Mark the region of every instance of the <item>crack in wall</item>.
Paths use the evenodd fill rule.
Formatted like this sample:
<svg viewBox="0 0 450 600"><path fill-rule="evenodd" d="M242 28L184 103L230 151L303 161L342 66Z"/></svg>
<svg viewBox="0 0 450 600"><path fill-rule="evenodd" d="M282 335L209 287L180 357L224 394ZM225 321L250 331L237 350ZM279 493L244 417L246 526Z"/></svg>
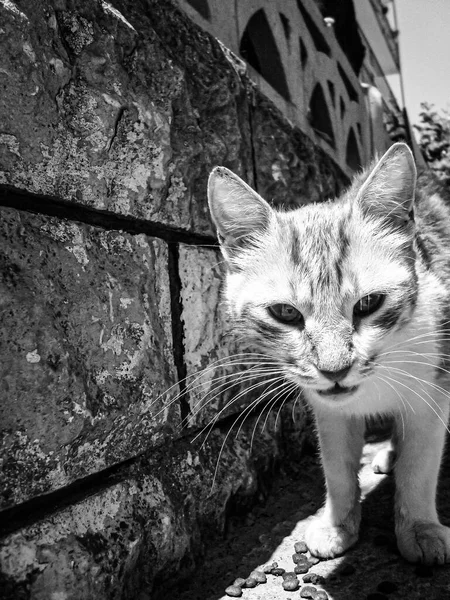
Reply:
<svg viewBox="0 0 450 600"><path fill-rule="evenodd" d="M168 265L171 305L173 347L174 363L177 371L178 381L180 388L180 393L179 404L182 423L186 423L188 418L191 414L186 383L187 369L184 357L185 351L185 346L184 342L185 338L183 317L182 319L183 308L181 296L181 292L182 284L179 272L179 248L177 243L169 243L168 248Z"/></svg>
<svg viewBox="0 0 450 600"><path fill-rule="evenodd" d="M253 115L254 105L253 98L249 96L248 107L249 130L250 140L250 150L254 188L258 193L259 191L258 187L257 163L255 151L254 136L254 119Z"/></svg>
<svg viewBox="0 0 450 600"><path fill-rule="evenodd" d="M109 154L109 152L114 141L117 136L119 125L124 114L127 109L126 105L121 107L119 108L115 121L112 135L107 144L105 149Z"/></svg>
<svg viewBox="0 0 450 600"><path fill-rule="evenodd" d="M22 190L0 184L0 206L41 215L55 217L98 227L107 230L121 230L133 235L144 234L164 240L168 243L172 242L200 246L218 246L217 240L211 236L193 233L183 229L161 223L152 222L130 216L119 215L110 211L104 211L52 197L43 195L29 193Z"/></svg>

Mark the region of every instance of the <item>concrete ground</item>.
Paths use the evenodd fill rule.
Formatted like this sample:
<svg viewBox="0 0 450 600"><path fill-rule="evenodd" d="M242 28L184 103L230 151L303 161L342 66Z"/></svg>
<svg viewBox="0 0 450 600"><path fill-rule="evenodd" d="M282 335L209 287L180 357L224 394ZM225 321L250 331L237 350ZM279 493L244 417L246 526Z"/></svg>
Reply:
<svg viewBox="0 0 450 600"><path fill-rule="evenodd" d="M239 577L247 578L253 570L274 562L287 571L293 571L295 566L292 560L295 542L301 541L308 521L323 502L323 478L316 455L305 456L294 472L282 473L267 498L244 519L234 519L225 538L216 540L207 555L204 564L189 582L169 597L179 600L226 600L225 588ZM374 474L370 466L373 456L383 446L383 442L366 443L362 461L361 480L363 495L363 516L360 539L357 545L342 557L321 562L310 568L310 572L323 576L323 584L313 586L318 590L324 590L330 600L381 600L385 599L440 600L450 598L450 565L436 568L407 564L398 553L395 542L393 516L393 477ZM304 595L303 575L299 575L300 587L297 591L285 591L282 586L283 578L268 574L266 583L251 589L244 589L241 597L245 600L297 600ZM443 522L450 526L450 455L448 455L442 470L438 504Z"/></svg>

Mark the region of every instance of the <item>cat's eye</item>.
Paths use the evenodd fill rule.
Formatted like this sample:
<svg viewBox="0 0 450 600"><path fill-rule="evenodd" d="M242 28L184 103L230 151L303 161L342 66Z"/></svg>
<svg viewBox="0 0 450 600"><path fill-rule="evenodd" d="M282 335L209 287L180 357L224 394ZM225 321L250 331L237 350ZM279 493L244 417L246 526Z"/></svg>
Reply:
<svg viewBox="0 0 450 600"><path fill-rule="evenodd" d="M354 316L360 317L364 317L369 315L373 313L380 308L384 301L385 297L383 294L368 294L358 300L353 309Z"/></svg>
<svg viewBox="0 0 450 600"><path fill-rule="evenodd" d="M268 307L268 310L273 317L279 321L284 323L293 324L300 323L303 319L302 314L297 309L292 306L288 304L278 303L280 304L275 304Z"/></svg>

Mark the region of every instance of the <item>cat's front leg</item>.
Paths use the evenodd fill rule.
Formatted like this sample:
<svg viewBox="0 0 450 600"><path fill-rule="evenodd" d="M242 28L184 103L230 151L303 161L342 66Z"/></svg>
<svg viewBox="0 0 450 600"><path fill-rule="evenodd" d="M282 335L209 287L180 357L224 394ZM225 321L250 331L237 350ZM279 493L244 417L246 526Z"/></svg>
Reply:
<svg viewBox="0 0 450 600"><path fill-rule="evenodd" d="M450 529L439 522L436 507L436 492L441 459L444 446L446 430L444 423L448 423L448 402L435 402L426 398L430 407L425 406L426 410L418 410L407 414L403 425L399 423L398 448L398 458L394 469L396 481L396 533L398 547L404 558L411 562L421 562L427 564L441 564L450 562Z"/></svg>
<svg viewBox="0 0 450 600"><path fill-rule="evenodd" d="M313 520L307 529L305 535L305 541L311 553L324 558L334 557L344 552L357 541L361 515L360 502L360 492L358 480L358 474L363 443L364 429L364 420L360 418L344 417L334 412L330 413L321 411L316 413L316 422L318 430L322 461L325 477L327 494L325 505Z"/></svg>

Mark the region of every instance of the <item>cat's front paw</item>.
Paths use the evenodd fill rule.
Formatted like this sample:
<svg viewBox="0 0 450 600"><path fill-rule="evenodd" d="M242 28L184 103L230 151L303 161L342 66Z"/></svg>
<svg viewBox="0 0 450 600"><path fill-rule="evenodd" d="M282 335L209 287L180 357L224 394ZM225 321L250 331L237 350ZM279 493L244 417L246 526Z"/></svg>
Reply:
<svg viewBox="0 0 450 600"><path fill-rule="evenodd" d="M350 547L355 544L358 538L358 534L352 527L351 530L343 525L339 526L333 526L325 522L319 518L315 518L308 527L305 533L305 541L311 554L323 558L332 558L342 554Z"/></svg>
<svg viewBox="0 0 450 600"><path fill-rule="evenodd" d="M400 552L405 559L413 563L420 562L428 565L450 563L450 528L435 522L412 522L407 525L405 524L401 529L397 529L397 542Z"/></svg>

